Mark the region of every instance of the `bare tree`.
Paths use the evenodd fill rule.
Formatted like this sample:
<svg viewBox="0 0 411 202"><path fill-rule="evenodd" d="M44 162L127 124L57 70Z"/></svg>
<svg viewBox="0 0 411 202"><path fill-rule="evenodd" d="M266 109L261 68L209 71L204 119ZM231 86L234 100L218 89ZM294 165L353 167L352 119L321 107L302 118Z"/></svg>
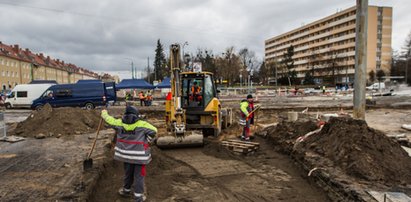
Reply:
<svg viewBox="0 0 411 202"><path fill-rule="evenodd" d="M336 85L338 77L340 73L344 68L340 65L341 59L340 55L335 52L336 51L331 51L328 57L324 62L325 69L324 69L328 74L334 86Z"/></svg>

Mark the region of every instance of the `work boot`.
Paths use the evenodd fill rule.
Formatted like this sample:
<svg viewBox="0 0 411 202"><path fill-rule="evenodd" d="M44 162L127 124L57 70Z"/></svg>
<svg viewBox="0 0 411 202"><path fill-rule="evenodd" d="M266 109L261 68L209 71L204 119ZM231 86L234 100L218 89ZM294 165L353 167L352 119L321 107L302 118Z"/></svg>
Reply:
<svg viewBox="0 0 411 202"><path fill-rule="evenodd" d="M241 136L240 138L241 140L245 140L245 136Z"/></svg>
<svg viewBox="0 0 411 202"><path fill-rule="evenodd" d="M146 196L143 194L134 193L133 197L134 199L134 201L138 202L142 202L146 201Z"/></svg>
<svg viewBox="0 0 411 202"><path fill-rule="evenodd" d="M128 197L131 196L131 190L130 189L120 188L118 192L119 194L120 195L124 197Z"/></svg>
<svg viewBox="0 0 411 202"><path fill-rule="evenodd" d="M250 137L245 137L244 140L246 141L250 141Z"/></svg>

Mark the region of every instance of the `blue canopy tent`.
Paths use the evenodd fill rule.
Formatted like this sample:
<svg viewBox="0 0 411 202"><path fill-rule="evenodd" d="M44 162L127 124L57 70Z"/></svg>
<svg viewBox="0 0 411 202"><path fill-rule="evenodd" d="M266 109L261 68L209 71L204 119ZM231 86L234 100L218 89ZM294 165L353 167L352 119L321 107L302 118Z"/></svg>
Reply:
<svg viewBox="0 0 411 202"><path fill-rule="evenodd" d="M78 80L77 83L102 83L103 81L102 80L92 79L86 79L84 80Z"/></svg>
<svg viewBox="0 0 411 202"><path fill-rule="evenodd" d="M123 79L120 83L116 85L116 89L153 89L156 88L152 85L148 83L143 79Z"/></svg>
<svg viewBox="0 0 411 202"><path fill-rule="evenodd" d="M159 89L164 88L171 88L171 85L170 80L172 80L168 77L165 77L162 82L157 85L156 88L161 88Z"/></svg>

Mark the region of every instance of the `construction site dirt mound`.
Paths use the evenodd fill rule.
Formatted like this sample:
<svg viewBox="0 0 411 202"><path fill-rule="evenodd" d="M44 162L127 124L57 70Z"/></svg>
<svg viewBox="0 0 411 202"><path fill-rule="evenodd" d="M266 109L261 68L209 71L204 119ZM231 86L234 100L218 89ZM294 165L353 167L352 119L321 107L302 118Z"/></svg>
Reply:
<svg viewBox="0 0 411 202"><path fill-rule="evenodd" d="M401 148L400 144L394 141L382 133L369 127L365 121L361 120L357 120L350 118L331 118L319 133L311 136L304 141L299 146L302 150L298 153L304 153L308 151L314 152L329 159L333 164L341 169L351 176L369 181L379 181L385 184L411 184L411 159L405 151Z"/></svg>
<svg viewBox="0 0 411 202"><path fill-rule="evenodd" d="M100 111L96 110L86 110L79 108L53 108L47 104L39 111L33 111L31 115L25 120L19 123L14 131L11 132L12 134L25 137L39 137L40 134L44 137L56 137L72 135L77 135L94 132L96 131L99 123L100 117Z"/></svg>
<svg viewBox="0 0 411 202"><path fill-rule="evenodd" d="M315 122L308 120L305 121L291 122L284 121L280 122L277 126L267 127L267 138L274 144L274 148L278 151L288 154L290 154L293 148L296 139L301 136L311 131L316 130L317 126Z"/></svg>

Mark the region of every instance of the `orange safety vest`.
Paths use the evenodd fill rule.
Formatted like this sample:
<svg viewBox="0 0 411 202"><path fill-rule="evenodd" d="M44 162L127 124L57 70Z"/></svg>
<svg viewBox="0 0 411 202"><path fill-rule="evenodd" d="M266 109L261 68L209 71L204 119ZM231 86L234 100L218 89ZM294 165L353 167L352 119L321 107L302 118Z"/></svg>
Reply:
<svg viewBox="0 0 411 202"><path fill-rule="evenodd" d="M202 89L198 86L192 86L191 91L193 94L199 94L201 90Z"/></svg>
<svg viewBox="0 0 411 202"><path fill-rule="evenodd" d="M144 94L140 92L139 95L139 99L144 99Z"/></svg>

